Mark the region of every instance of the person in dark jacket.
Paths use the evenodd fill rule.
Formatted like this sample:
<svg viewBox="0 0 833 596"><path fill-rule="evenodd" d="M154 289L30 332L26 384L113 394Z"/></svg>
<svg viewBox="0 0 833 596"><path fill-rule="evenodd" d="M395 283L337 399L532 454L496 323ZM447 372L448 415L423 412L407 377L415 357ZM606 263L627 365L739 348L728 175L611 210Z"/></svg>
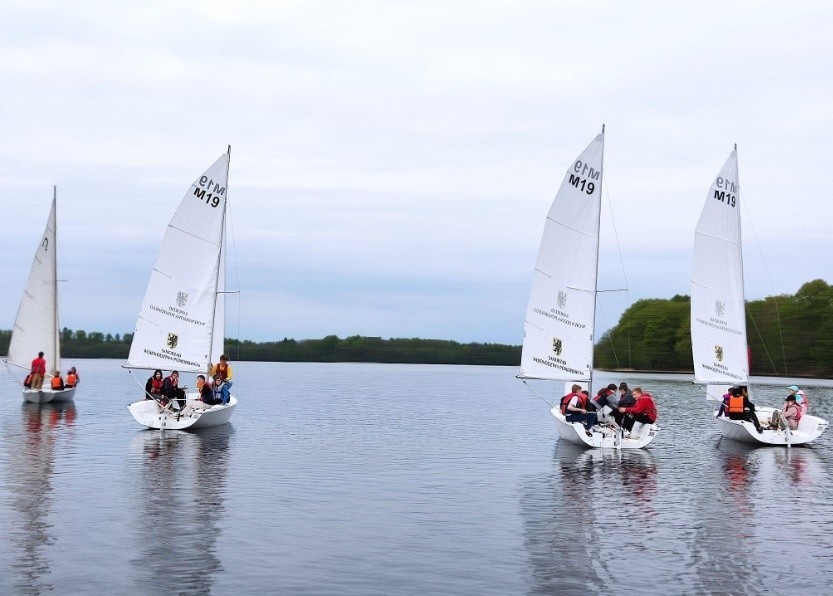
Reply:
<svg viewBox="0 0 833 596"><path fill-rule="evenodd" d="M164 379L162 390L162 395L166 398L175 402L180 410L184 408L186 402L184 389L178 387L179 371L172 371L171 375Z"/></svg>

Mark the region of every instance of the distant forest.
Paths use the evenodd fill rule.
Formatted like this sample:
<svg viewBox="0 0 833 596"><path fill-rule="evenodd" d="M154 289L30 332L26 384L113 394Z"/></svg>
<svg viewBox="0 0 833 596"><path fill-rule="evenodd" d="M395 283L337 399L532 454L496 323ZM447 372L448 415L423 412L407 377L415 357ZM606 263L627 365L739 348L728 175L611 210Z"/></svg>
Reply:
<svg viewBox="0 0 833 596"><path fill-rule="evenodd" d="M747 302L747 329L752 361L752 374L772 376L805 376L833 378L833 287L822 280L814 280L803 285L795 295L783 295ZM318 339L295 340L286 338L268 343L226 338L226 349L233 361L298 362L372 362L519 366L521 346L485 343L459 343L454 341L425 339L385 339L377 337L352 336L343 339L333 335ZM638 301L625 311L617 325L602 336L595 350L595 366L600 369L675 372L692 372L690 329L690 298L678 295L670 299L647 299ZM65 358L101 358L126 359L133 334L116 335L63 328L62 333L62 352ZM0 353L6 354L12 332L4 330L0 332Z"/></svg>
<svg viewBox="0 0 833 596"><path fill-rule="evenodd" d="M318 339L297 340L285 338L279 341L262 343L226 338L225 347L232 361L295 362L362 362L485 365L518 365L520 361L520 346L483 343L459 343L454 341L423 339L384 339L377 337L352 336L344 339L333 335ZM127 359L133 334L115 335L96 332L75 331L63 328L60 347L64 358L98 358ZM2 330L0 334L0 353L7 354L12 331Z"/></svg>
<svg viewBox="0 0 833 596"><path fill-rule="evenodd" d="M783 295L747 302L747 333L751 356L751 374L767 376L801 376L825 378L833 377L833 288L821 279L803 284L795 295ZM690 297L677 295L670 299L650 299L638 301L625 311L617 325L602 336L595 349L595 366L600 369L693 372L690 331Z"/></svg>

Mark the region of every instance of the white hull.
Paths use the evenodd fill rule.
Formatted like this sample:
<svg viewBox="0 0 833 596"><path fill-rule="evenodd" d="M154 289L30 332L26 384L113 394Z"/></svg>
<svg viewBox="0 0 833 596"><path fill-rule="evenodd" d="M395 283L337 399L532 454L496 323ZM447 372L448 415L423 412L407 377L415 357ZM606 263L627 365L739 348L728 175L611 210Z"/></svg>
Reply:
<svg viewBox="0 0 833 596"><path fill-rule="evenodd" d="M216 405L204 409L202 402L196 399L198 394L188 394L186 398L186 405L182 414L178 415L177 412L162 408L155 400L144 399L128 405L128 409L137 422L150 429L165 430L186 430L219 426L228 423L238 402L237 397L231 396L228 405Z"/></svg>
<svg viewBox="0 0 833 596"><path fill-rule="evenodd" d="M76 387L56 391L50 388L34 389L23 389L23 397L26 402L33 403L57 403L70 401L74 399Z"/></svg>
<svg viewBox="0 0 833 596"><path fill-rule="evenodd" d="M566 420L557 405L550 410L555 420L556 429L561 439L570 443L591 448L636 449L644 448L651 443L659 432L659 427L655 424L642 426L636 437L626 438L621 430L608 427L594 427L590 437L586 433L585 428L582 424L577 422L571 423Z"/></svg>
<svg viewBox="0 0 833 596"><path fill-rule="evenodd" d="M818 438L825 431L828 421L811 415L806 414L801 417L798 428L790 431L765 428L762 433L758 433L751 422L739 420L734 420L724 417L716 417L717 422L723 436L729 439L750 444L779 446L808 444ZM775 409L766 407L756 408L756 413L762 426L766 427L769 420Z"/></svg>

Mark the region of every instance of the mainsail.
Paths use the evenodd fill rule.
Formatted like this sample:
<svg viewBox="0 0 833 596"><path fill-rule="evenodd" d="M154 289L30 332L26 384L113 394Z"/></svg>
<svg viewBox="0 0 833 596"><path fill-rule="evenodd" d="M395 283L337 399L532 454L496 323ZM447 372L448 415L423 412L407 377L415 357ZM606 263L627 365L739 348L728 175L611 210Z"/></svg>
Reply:
<svg viewBox="0 0 833 596"><path fill-rule="evenodd" d="M740 189L738 179L737 153L734 149L711 186L696 229L691 284L691 339L696 382L706 384L745 384L749 374L746 330L740 214Z"/></svg>
<svg viewBox="0 0 833 596"><path fill-rule="evenodd" d="M131 368L179 370L186 372L206 371L222 350L224 322L221 294L225 279L222 243L224 238L229 156L226 152L192 184L168 226L139 314L126 367Z"/></svg>
<svg viewBox="0 0 833 596"><path fill-rule="evenodd" d="M50 374L55 370L61 370L60 355L57 285L56 228L56 189L53 187L53 199L45 230L35 254L30 273L13 328L12 338L8 350L7 361L28 369L33 359L42 351Z"/></svg>
<svg viewBox="0 0 833 596"><path fill-rule="evenodd" d="M539 250L525 322L520 378L589 381L592 374L595 307L596 303L598 248L604 139L602 131L568 169L548 214Z"/></svg>

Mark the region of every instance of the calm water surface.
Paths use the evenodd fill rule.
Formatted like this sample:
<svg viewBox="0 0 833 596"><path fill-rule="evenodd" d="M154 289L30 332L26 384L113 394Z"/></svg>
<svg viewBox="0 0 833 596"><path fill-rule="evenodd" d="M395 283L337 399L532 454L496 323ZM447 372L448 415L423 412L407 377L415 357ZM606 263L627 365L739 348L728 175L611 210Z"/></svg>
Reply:
<svg viewBox="0 0 833 596"><path fill-rule="evenodd" d="M833 437L830 430L811 448L750 448L720 438L708 404L686 377L599 377L599 382L626 380L650 390L658 399L662 432L648 450L629 452L585 451L558 442L547 406L514 377L516 368L353 364L235 363L237 407L231 424L196 434L142 430L124 407L142 391L117 361L65 361L79 368L83 379L75 403L64 407L23 405L18 388L6 372L0 384L0 569L0 594L168 593L205 594L278 593L307 594L665 594L669 593L820 594L833 584L833 507L828 503ZM815 415L833 417L833 387L807 387ZM757 389L756 403L779 405L785 383L774 381Z"/></svg>

